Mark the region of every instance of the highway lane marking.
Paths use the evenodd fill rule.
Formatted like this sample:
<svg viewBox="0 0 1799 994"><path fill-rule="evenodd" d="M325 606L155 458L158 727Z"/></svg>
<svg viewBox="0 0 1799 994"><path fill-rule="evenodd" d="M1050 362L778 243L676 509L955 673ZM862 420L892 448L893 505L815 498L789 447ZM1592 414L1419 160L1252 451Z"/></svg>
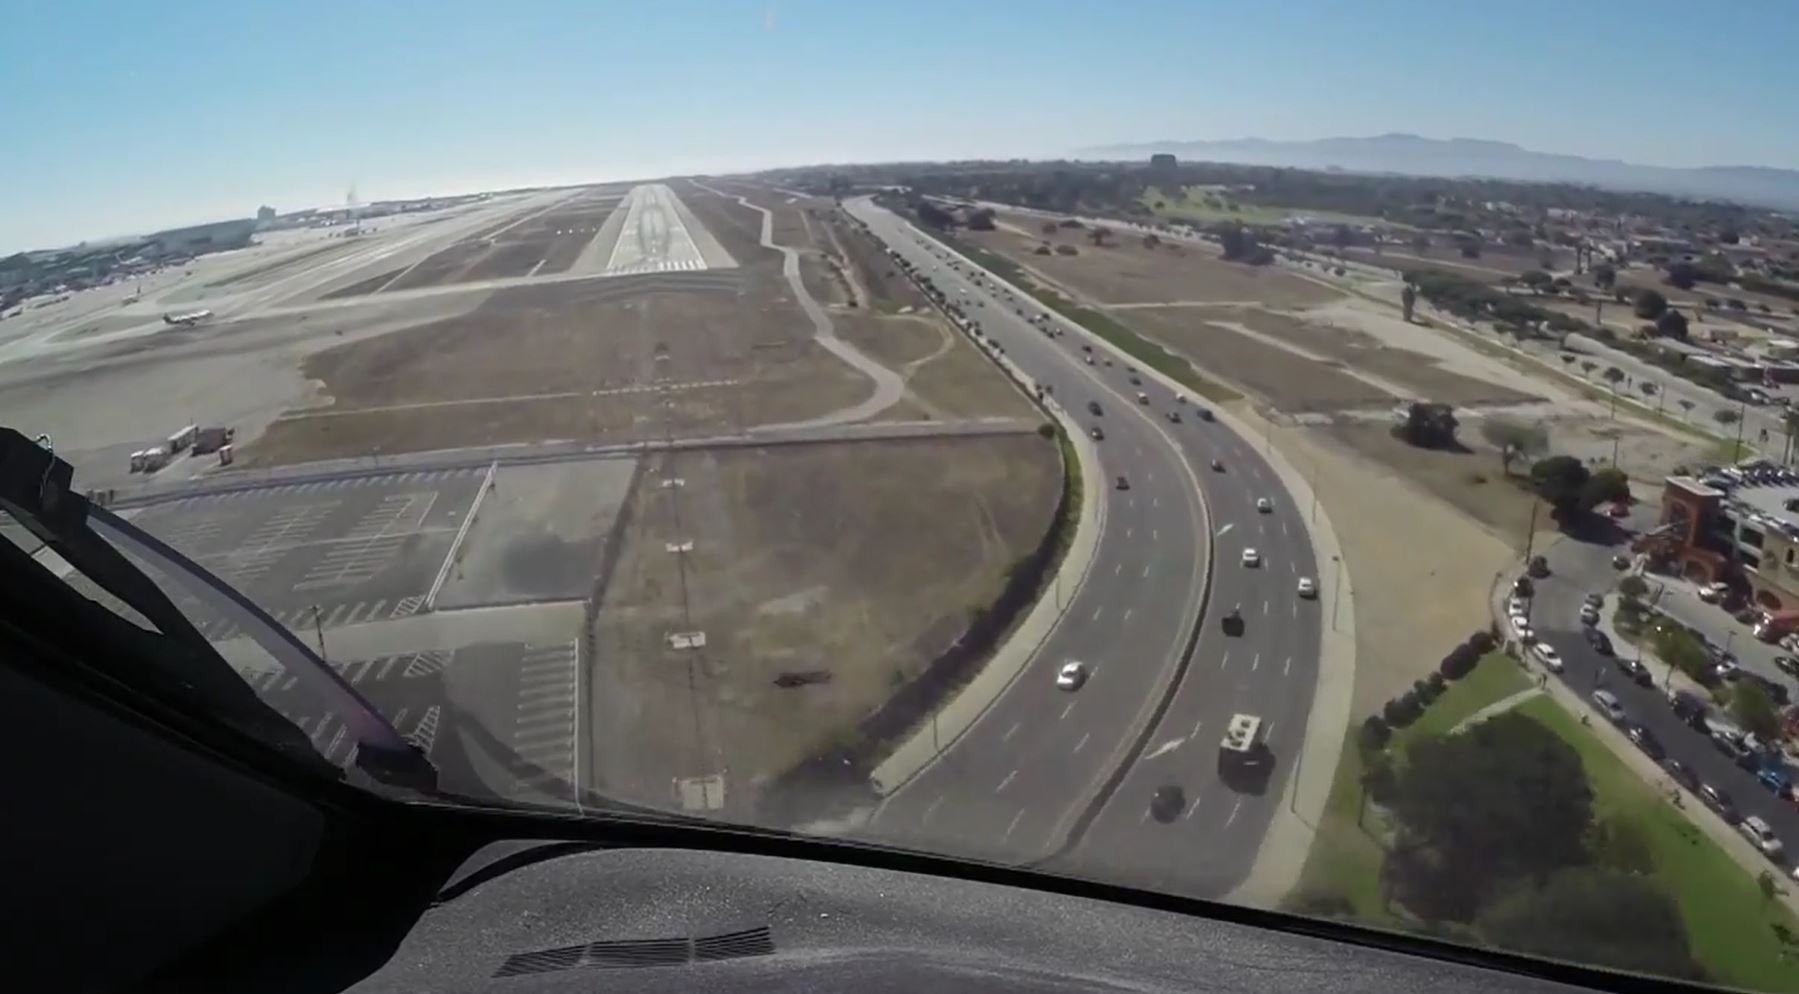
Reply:
<svg viewBox="0 0 1799 994"><path fill-rule="evenodd" d="M1015 815L1002 838L1002 841L1007 841L1025 812L1022 808Z"/></svg>
<svg viewBox="0 0 1799 994"><path fill-rule="evenodd" d="M1197 720L1189 737L1190 738L1196 738L1204 722L1203 717L1202 719Z"/></svg>
<svg viewBox="0 0 1799 994"><path fill-rule="evenodd" d="M1222 537L1234 527L1234 523L1226 523L1216 533L1217 537Z"/></svg>
<svg viewBox="0 0 1799 994"><path fill-rule="evenodd" d="M1283 675L1288 675L1290 672L1291 658L1289 657L1283 662Z"/></svg>
<svg viewBox="0 0 1799 994"><path fill-rule="evenodd" d="M1103 605L1096 608L1091 620L1096 622L1101 616L1103 612Z"/></svg>
<svg viewBox="0 0 1799 994"><path fill-rule="evenodd" d="M1185 738L1176 738L1167 741L1158 746L1143 757L1145 761L1152 759L1163 754L1174 750L1184 743Z"/></svg>
<svg viewBox="0 0 1799 994"><path fill-rule="evenodd" d="M1159 498L1155 497L1152 497L1152 508L1159 507Z"/></svg>
<svg viewBox="0 0 1799 994"><path fill-rule="evenodd" d="M929 804L925 810L921 823L928 826L932 816L937 808L944 799L944 795L940 795Z"/></svg>
<svg viewBox="0 0 1799 994"><path fill-rule="evenodd" d="M1288 536L1288 530L1286 522L1283 520L1281 524L1283 536Z"/></svg>
<svg viewBox="0 0 1799 994"><path fill-rule="evenodd" d="M1252 660L1252 673L1259 667L1259 651Z"/></svg>
<svg viewBox="0 0 1799 994"><path fill-rule="evenodd" d="M1133 534L1134 529L1130 526L1127 526L1125 534L1125 538L1130 538Z"/></svg>
<svg viewBox="0 0 1799 994"><path fill-rule="evenodd" d="M1058 720L1065 719L1072 710L1074 706L1074 702L1071 701L1068 705L1066 705Z"/></svg>
<svg viewBox="0 0 1799 994"><path fill-rule="evenodd" d="M1265 617L1269 612L1269 602L1265 600L1263 604L1263 613Z"/></svg>
<svg viewBox="0 0 1799 994"><path fill-rule="evenodd" d="M1298 609L1298 602L1294 601L1292 604L1292 616L1296 618Z"/></svg>
<svg viewBox="0 0 1799 994"><path fill-rule="evenodd" d="M1073 752L1077 754L1079 753L1090 738L1090 733L1084 733L1083 735L1074 748Z"/></svg>
<svg viewBox="0 0 1799 994"><path fill-rule="evenodd" d="M1127 608L1123 617L1124 621L1128 622L1133 612L1133 609Z"/></svg>
<svg viewBox="0 0 1799 994"><path fill-rule="evenodd" d="M999 783L995 791L1002 791L1016 778L1017 770L1013 770Z"/></svg>
<svg viewBox="0 0 1799 994"><path fill-rule="evenodd" d="M1020 726L1021 722L1015 722L1002 736L1002 741L1008 741L1018 730Z"/></svg>
<svg viewBox="0 0 1799 994"><path fill-rule="evenodd" d="M1146 564L1142 572L1142 577L1147 577L1150 575L1151 567L1150 565Z"/></svg>
<svg viewBox="0 0 1799 994"><path fill-rule="evenodd" d="M1229 658L1229 654L1227 650L1222 656L1220 666L1221 670L1227 667Z"/></svg>
<svg viewBox="0 0 1799 994"><path fill-rule="evenodd" d="M1159 530L1155 529L1152 529L1152 541L1159 540Z"/></svg>
<svg viewBox="0 0 1799 994"><path fill-rule="evenodd" d="M1229 816L1223 826L1228 828L1232 823L1237 815L1242 803L1240 799L1234 804Z"/></svg>
<svg viewBox="0 0 1799 994"><path fill-rule="evenodd" d="M1183 820L1189 820L1198 809L1200 798L1196 796L1183 815Z"/></svg>
<svg viewBox="0 0 1799 994"><path fill-rule="evenodd" d="M1114 574L1117 575L1121 574L1122 568L1122 563L1115 564Z"/></svg>

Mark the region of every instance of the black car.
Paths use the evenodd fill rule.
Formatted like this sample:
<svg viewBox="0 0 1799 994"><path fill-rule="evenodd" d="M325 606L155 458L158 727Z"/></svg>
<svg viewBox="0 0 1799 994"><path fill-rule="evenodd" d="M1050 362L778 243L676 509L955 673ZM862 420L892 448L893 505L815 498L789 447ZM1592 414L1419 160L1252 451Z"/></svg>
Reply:
<svg viewBox="0 0 1799 994"><path fill-rule="evenodd" d="M1660 762L1665 756L1665 749L1650 729L1638 723L1633 722L1627 728L1627 735L1638 748L1652 759Z"/></svg>
<svg viewBox="0 0 1799 994"><path fill-rule="evenodd" d="M1670 698L1670 705L1675 714L1691 727L1702 732L1708 731L1705 721L1708 711L1706 703L1699 696L1687 691L1676 691Z"/></svg>
<svg viewBox="0 0 1799 994"><path fill-rule="evenodd" d="M1697 791L1699 787L1699 782L1695 773L1688 767L1676 759L1668 758L1661 761L1661 767L1676 783L1690 791Z"/></svg>
<svg viewBox="0 0 1799 994"><path fill-rule="evenodd" d="M1637 684L1644 687L1653 687L1654 683L1653 675L1639 660L1620 657L1616 657L1615 661L1619 669Z"/></svg>
<svg viewBox="0 0 1799 994"><path fill-rule="evenodd" d="M1737 811L1731 798L1728 793L1709 784L1701 783L1697 789L1696 793L1704 804L1726 820L1733 823L1738 819Z"/></svg>
<svg viewBox="0 0 1799 994"><path fill-rule="evenodd" d="M1201 407L1196 407L1195 410L1200 420L1210 422L1214 420L1214 416L1212 412L1209 408Z"/></svg>
<svg viewBox="0 0 1799 994"><path fill-rule="evenodd" d="M1590 646L1599 654L1608 656L1613 654L1612 642L1606 634L1596 628L1590 627L1584 627L1583 633Z"/></svg>
<svg viewBox="0 0 1799 994"><path fill-rule="evenodd" d="M1160 822L1167 823L1176 819L1185 808L1184 790L1177 785L1165 785L1156 790L1150 803L1150 813Z"/></svg>
<svg viewBox="0 0 1799 994"><path fill-rule="evenodd" d="M1088 401L1087 408L1092 416L1103 416L1103 411L1101 405L1096 401Z"/></svg>

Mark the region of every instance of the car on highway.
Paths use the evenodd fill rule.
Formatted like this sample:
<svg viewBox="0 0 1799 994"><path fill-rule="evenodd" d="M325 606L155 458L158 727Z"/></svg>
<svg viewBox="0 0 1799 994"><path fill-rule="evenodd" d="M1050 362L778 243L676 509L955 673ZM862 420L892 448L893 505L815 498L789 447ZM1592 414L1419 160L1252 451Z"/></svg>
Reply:
<svg viewBox="0 0 1799 994"><path fill-rule="evenodd" d="M1310 577L1300 577L1297 583L1297 595L1303 598L1313 598L1317 596L1317 586L1315 581Z"/></svg>
<svg viewBox="0 0 1799 994"><path fill-rule="evenodd" d="M1558 651L1546 642L1538 642L1530 648L1532 653L1550 672L1561 673L1564 668L1564 662Z"/></svg>
<svg viewBox="0 0 1799 994"><path fill-rule="evenodd" d="M1134 374L1129 377L1129 382L1133 385L1141 385L1141 378Z"/></svg>
<svg viewBox="0 0 1799 994"><path fill-rule="evenodd" d="M1094 357L1089 354L1084 356L1085 364L1090 365L1088 366L1094 365Z"/></svg>
<svg viewBox="0 0 1799 994"><path fill-rule="evenodd" d="M1773 656L1773 663L1779 670L1791 676L1799 676L1799 657L1783 654Z"/></svg>
<svg viewBox="0 0 1799 994"><path fill-rule="evenodd" d="M1090 400L1087 404L1087 409L1092 416L1103 416L1103 410L1100 404L1097 400Z"/></svg>
<svg viewBox="0 0 1799 994"><path fill-rule="evenodd" d="M1143 392L1138 392L1136 395L1137 403L1145 406L1149 404L1149 398L1147 394Z"/></svg>
<svg viewBox="0 0 1799 994"><path fill-rule="evenodd" d="M1757 781L1764 787L1777 796L1785 797L1791 792L1792 782L1790 775L1781 767L1769 765L1759 770L1756 775Z"/></svg>
<svg viewBox="0 0 1799 994"><path fill-rule="evenodd" d="M1187 803L1183 789L1177 785L1163 785L1154 791L1151 798L1149 808L1150 815L1160 822L1164 823L1171 822L1180 816Z"/></svg>
<svg viewBox="0 0 1799 994"><path fill-rule="evenodd" d="M1255 502L1256 510L1261 513L1271 513L1273 510L1273 503L1268 497L1258 497Z"/></svg>
<svg viewBox="0 0 1799 994"><path fill-rule="evenodd" d="M1089 428L1089 434L1092 439L1096 441L1105 439L1105 435L1102 428L1096 425Z"/></svg>
<svg viewBox="0 0 1799 994"><path fill-rule="evenodd" d="M1784 847L1781 841L1764 819L1756 815L1750 815L1738 823L1737 827L1756 849L1769 859L1779 862L1784 854Z"/></svg>
<svg viewBox="0 0 1799 994"><path fill-rule="evenodd" d="M1613 646L1609 637L1603 632L1594 627L1585 627L1583 631L1583 636L1594 651L1599 654L1609 656L1613 654Z"/></svg>
<svg viewBox="0 0 1799 994"><path fill-rule="evenodd" d="M1704 602L1714 604L1719 602L1728 590L1728 584L1717 582L1701 586L1697 592L1699 599Z"/></svg>
<svg viewBox="0 0 1799 994"><path fill-rule="evenodd" d="M1130 489L1130 484L1127 477L1123 475L1116 476L1115 488L1122 491Z"/></svg>
<svg viewBox="0 0 1799 994"><path fill-rule="evenodd" d="M1595 626L1599 623L1600 617L1600 610L1589 604L1580 607L1578 617L1583 626Z"/></svg>
<svg viewBox="0 0 1799 994"><path fill-rule="evenodd" d="M1070 691L1078 690L1087 681L1088 673L1084 664L1077 660L1071 660L1066 662L1058 669L1055 682L1059 690Z"/></svg>
<svg viewBox="0 0 1799 994"><path fill-rule="evenodd" d="M1529 644L1535 641L1534 627L1529 623L1528 619L1521 615L1510 615L1507 621L1514 635L1522 643Z"/></svg>
<svg viewBox="0 0 1799 994"><path fill-rule="evenodd" d="M1220 472L1224 471L1224 465L1222 461L1216 458L1210 459L1210 467L1213 471Z"/></svg>
<svg viewBox="0 0 1799 994"><path fill-rule="evenodd" d="M1196 405L1195 412L1202 421L1210 422L1216 419L1211 409L1201 406Z"/></svg>
<svg viewBox="0 0 1799 994"><path fill-rule="evenodd" d="M1592 692L1590 698L1597 710L1605 717L1614 724L1622 724L1626 719L1626 713L1623 707L1614 694L1609 690L1602 688Z"/></svg>
<svg viewBox="0 0 1799 994"><path fill-rule="evenodd" d="M1253 547L1247 547L1242 551L1240 559L1243 566L1248 567L1257 567L1261 565L1261 556L1258 550Z"/></svg>
<svg viewBox="0 0 1799 994"><path fill-rule="evenodd" d="M1167 419L1172 423L1181 423L1182 419L1180 412L1181 411L1172 409L1167 412Z"/></svg>

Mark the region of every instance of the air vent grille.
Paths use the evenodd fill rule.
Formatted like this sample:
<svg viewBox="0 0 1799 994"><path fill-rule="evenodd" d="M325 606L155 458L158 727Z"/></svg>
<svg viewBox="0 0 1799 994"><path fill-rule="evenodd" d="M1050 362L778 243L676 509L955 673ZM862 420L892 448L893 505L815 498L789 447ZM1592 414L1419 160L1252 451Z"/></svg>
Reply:
<svg viewBox="0 0 1799 994"><path fill-rule="evenodd" d="M771 931L766 926L706 937L645 940L602 941L580 946L564 947L516 954L507 958L493 975L497 978L551 972L576 968L616 969L684 965L694 962L708 962L774 954L775 947Z"/></svg>

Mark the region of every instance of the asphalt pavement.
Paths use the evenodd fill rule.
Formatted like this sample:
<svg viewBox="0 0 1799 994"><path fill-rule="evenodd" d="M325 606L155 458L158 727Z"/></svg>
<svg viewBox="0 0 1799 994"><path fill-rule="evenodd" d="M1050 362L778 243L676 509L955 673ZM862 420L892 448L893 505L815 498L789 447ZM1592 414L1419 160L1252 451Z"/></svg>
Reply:
<svg viewBox="0 0 1799 994"><path fill-rule="evenodd" d="M1084 330L1051 315L1055 338L1029 321L1044 309L965 265L959 273L894 216L863 201L852 201L848 209L958 302L1015 365L1043 384L1084 424L1103 427L1099 469L1113 485L1095 563L1057 628L1019 680L932 767L890 797L871 823L875 834L903 841L909 836L999 859L1022 860L1052 853L1073 872L1153 872L1160 886L1221 894L1248 872L1299 748L1317 672L1320 604L1296 597L1298 578L1317 575L1304 522L1311 509L1296 507L1252 442L1196 415L1193 397L1181 404L1149 377L1134 385L1127 364L1096 345L1089 366L1080 345L1093 343ZM1276 762L1274 775L1256 795L1235 793L1216 778L1217 745L1232 712L1263 716ZM1181 783L1191 804L1172 825L1147 819L1149 794L1165 783ZM1075 693L1055 689L1054 670L1070 658L1086 663L1091 678ZM1241 637L1225 636L1216 619L1239 604L1247 624ZM1185 664L1185 677L1159 716L1168 680ZM1260 551L1261 567L1240 565L1245 546ZM1101 807L1088 805L1102 785L1115 787ZM1156 719L1141 756L1137 732ZM1255 510L1259 496L1273 502L1271 514ZM1103 415L1088 414L1089 400L1100 403ZM1131 489L1115 489L1121 474ZM1105 783L1124 766L1122 780Z"/></svg>
<svg viewBox="0 0 1799 994"><path fill-rule="evenodd" d="M1602 656L1587 643L1577 612L1587 593L1606 591L1621 574L1608 566L1613 547L1563 539L1546 553L1553 574L1536 582L1530 617L1540 640L1554 647L1565 663L1563 673L1548 678L1562 681L1590 702L1591 692L1604 686L1624 707L1627 721L1639 723L1651 732L1666 754L1690 768L1701 782L1719 788L1732 798L1739 816L1762 816L1788 847L1799 847L1799 807L1775 795L1714 745L1708 736L1685 723L1670 709L1663 686L1669 674L1652 661L1650 669L1656 685L1648 688L1635 682L1617 665L1617 658L1640 658L1640 651L1620 639L1612 639L1618 656ZM1689 795L1684 803L1698 805L1697 797ZM1698 812L1697 817L1717 817L1710 812ZM1604 611L1609 621L1611 600ZM1595 711L1592 721L1604 721ZM1533 667L1542 666L1532 657Z"/></svg>

